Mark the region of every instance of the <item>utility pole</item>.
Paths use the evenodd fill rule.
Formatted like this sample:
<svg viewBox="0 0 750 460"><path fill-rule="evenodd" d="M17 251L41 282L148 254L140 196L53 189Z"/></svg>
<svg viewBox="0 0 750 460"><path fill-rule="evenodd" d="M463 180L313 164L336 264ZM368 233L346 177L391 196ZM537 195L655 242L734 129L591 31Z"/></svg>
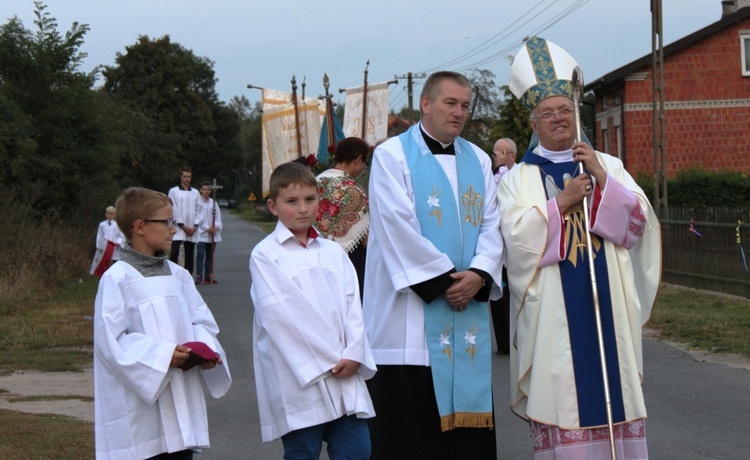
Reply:
<svg viewBox="0 0 750 460"><path fill-rule="evenodd" d="M664 61L663 52L662 0L651 0L652 26L652 95L653 129L654 175L654 208L658 216L663 219L668 208L667 195L665 133L665 105L663 65Z"/></svg>
<svg viewBox="0 0 750 460"><path fill-rule="evenodd" d="M398 76L394 75L394 79L402 79L406 78L407 80L408 103L409 113L409 120L410 124L414 124L414 119L413 115L414 111L413 106L413 79L422 78L426 78L426 73L419 74L415 74L409 71L406 75L402 76Z"/></svg>

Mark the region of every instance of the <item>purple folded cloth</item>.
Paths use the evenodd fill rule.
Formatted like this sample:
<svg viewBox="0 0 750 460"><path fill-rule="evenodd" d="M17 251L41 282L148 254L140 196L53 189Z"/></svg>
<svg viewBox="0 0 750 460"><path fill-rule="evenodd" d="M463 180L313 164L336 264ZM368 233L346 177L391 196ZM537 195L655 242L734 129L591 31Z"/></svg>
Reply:
<svg viewBox="0 0 750 460"><path fill-rule="evenodd" d="M182 345L191 349L189 357L185 362L178 367L184 371L186 371L197 365L201 364L206 360L215 361L219 358L219 354L210 348L209 346L202 342L187 342Z"/></svg>

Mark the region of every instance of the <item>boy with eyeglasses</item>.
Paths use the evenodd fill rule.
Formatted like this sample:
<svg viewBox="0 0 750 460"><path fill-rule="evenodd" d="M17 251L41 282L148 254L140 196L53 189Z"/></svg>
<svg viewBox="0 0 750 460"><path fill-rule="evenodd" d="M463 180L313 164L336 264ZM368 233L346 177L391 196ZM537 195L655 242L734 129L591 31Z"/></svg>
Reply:
<svg viewBox="0 0 750 460"><path fill-rule="evenodd" d="M216 398L223 396L231 384L231 377L225 361L225 353L217 339L218 327L210 311L198 292L189 272L166 258L176 229L171 200L163 193L136 187L125 190L116 203L118 225L129 242L123 247L121 259L102 276L95 302L94 335L95 433L97 459L143 458L191 459L194 450L209 447L208 425L203 386Z"/></svg>

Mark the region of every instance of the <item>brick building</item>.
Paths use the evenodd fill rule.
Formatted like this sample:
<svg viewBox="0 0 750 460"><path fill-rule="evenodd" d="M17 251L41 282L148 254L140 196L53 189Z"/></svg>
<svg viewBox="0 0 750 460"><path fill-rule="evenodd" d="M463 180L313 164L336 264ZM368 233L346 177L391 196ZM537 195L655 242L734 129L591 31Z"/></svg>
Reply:
<svg viewBox="0 0 750 460"><path fill-rule="evenodd" d="M667 177L674 177L680 169L699 167L714 171L730 169L750 174L750 0L726 0L721 2L723 16L720 20L692 34L664 47L665 150ZM621 158L631 173L652 173L654 169L652 91L652 55L648 54L586 85L585 92L594 92L596 121L595 134L596 148Z"/></svg>

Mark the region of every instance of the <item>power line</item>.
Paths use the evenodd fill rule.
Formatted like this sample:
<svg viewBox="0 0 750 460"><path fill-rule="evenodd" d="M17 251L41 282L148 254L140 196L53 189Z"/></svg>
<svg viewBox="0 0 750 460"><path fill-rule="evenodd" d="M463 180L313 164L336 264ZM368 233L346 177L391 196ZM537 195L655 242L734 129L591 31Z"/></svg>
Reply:
<svg viewBox="0 0 750 460"><path fill-rule="evenodd" d="M512 21L514 25L511 30L505 29L495 35L477 47L465 54L443 64L426 70L424 72L428 73L453 66L454 65L478 54L505 39L521 27L527 24L534 19L534 16L519 26L518 22L531 13L545 1L541 0L541 1L528 10L516 20ZM560 0L554 0L554 3Z"/></svg>
<svg viewBox="0 0 750 460"><path fill-rule="evenodd" d="M414 80L417 79L426 78L426 73L416 74L409 72L405 75L401 76L394 76L394 78L407 78L408 103L409 115L409 119L410 123L413 123L413 116L414 112L413 103L413 90Z"/></svg>
<svg viewBox="0 0 750 460"><path fill-rule="evenodd" d="M531 36L538 35L551 27L583 6L591 0L578 0L577 2L567 7L567 9L563 11L556 16L550 19L530 34ZM506 55L508 53L515 50L526 41L524 39L521 43L512 45L501 50L490 56L459 71L463 71L484 65Z"/></svg>
<svg viewBox="0 0 750 460"><path fill-rule="evenodd" d="M393 99L389 101L389 109L391 110L395 110L397 106L397 104L401 102L406 96L406 88L401 87L398 93Z"/></svg>
<svg viewBox="0 0 750 460"><path fill-rule="evenodd" d="M520 16L517 20L513 21L513 26L495 35L477 47L462 55L449 61L441 66L434 67L423 71L429 73L433 71L448 68L476 56L485 51L509 38L514 34L518 35L518 31L531 23L535 20L539 19L540 15L532 15L535 10L541 6L544 0L536 4ZM506 55L511 52L516 50L531 36L537 35L551 27L577 10L591 0L576 0L573 4L569 5L542 24L522 39L514 41L513 43L495 52L489 56L464 66L456 70L461 72L484 65ZM560 0L555 0L544 8L546 12ZM521 20L530 15L525 21Z"/></svg>

